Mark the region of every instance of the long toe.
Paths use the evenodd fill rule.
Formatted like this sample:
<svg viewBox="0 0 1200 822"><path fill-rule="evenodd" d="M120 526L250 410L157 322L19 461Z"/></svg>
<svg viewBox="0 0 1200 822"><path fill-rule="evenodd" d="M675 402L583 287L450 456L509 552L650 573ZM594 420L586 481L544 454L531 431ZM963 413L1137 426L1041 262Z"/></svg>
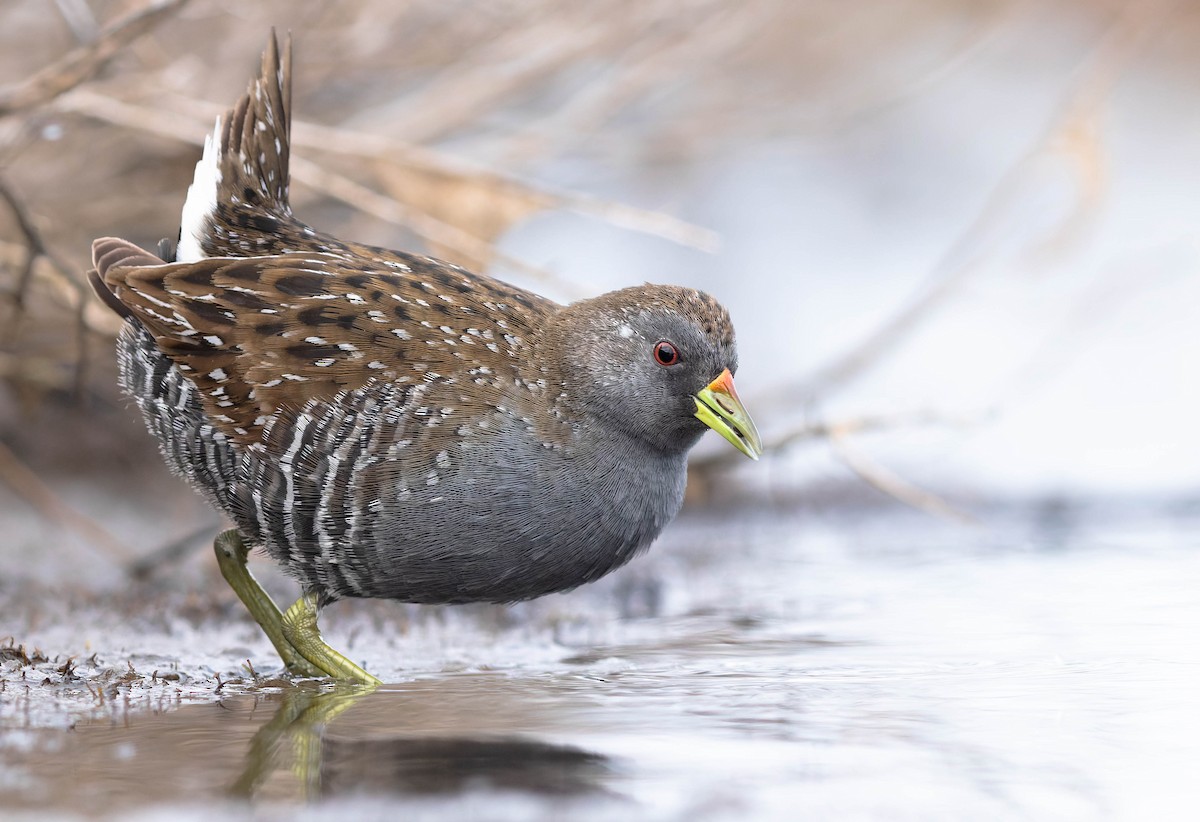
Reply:
<svg viewBox="0 0 1200 822"><path fill-rule="evenodd" d="M282 616L282 631L287 641L302 657L329 677L339 680L358 682L369 685L382 685L382 681L327 644L321 636L317 622L316 594L308 593L299 598Z"/></svg>

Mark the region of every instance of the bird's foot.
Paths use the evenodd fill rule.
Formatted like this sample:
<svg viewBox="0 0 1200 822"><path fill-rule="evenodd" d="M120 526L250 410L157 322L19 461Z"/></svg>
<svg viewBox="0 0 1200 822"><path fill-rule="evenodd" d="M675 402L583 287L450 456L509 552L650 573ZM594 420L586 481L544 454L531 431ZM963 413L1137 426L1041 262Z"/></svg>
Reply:
<svg viewBox="0 0 1200 822"><path fill-rule="evenodd" d="M355 681L370 685L382 685L382 681L327 644L321 636L317 621L318 610L316 594L306 593L284 612L282 618L282 630L284 638L302 657L329 677L339 680Z"/></svg>

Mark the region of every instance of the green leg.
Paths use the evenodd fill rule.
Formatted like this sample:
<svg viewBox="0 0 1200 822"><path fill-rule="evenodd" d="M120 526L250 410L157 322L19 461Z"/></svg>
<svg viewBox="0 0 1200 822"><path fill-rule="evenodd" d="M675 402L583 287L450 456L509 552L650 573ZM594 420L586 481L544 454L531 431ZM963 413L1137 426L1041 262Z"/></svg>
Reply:
<svg viewBox="0 0 1200 822"><path fill-rule="evenodd" d="M350 680L372 685L382 685L382 681L372 675L324 642L317 624L317 596L312 593L305 593L282 615L282 631L287 642L306 659L329 676L341 680Z"/></svg>
<svg viewBox="0 0 1200 822"><path fill-rule="evenodd" d="M246 563L248 551L236 529L230 529L218 535L214 543L214 548L218 563L224 577L271 641L289 672L300 676L321 677L326 675L324 671L314 666L298 652L285 636L282 613L250 573Z"/></svg>

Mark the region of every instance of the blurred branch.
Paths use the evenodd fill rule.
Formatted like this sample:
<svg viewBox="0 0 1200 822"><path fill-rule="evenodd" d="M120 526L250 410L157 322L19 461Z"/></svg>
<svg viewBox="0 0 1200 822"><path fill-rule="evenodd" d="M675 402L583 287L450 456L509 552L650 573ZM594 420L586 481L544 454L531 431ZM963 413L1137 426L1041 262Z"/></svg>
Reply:
<svg viewBox="0 0 1200 822"><path fill-rule="evenodd" d="M398 163L427 171L473 179L475 182L518 191L527 196L538 196L550 200L546 205L598 218L618 227L658 237L686 246L709 252L717 251L720 242L716 233L674 217L664 212L649 210L539 183L534 183L481 167L458 158L388 137L298 121L293 123L293 145L333 153Z"/></svg>
<svg viewBox="0 0 1200 822"><path fill-rule="evenodd" d="M569 294L579 295L581 289L578 284L560 278L549 272L494 249L491 243L480 239L468 232L409 206L316 163L292 155L290 162L292 179L306 184L316 190L340 200L363 212L398 226L409 228L427 241L456 251L465 256L478 259L493 258L540 281L554 286Z"/></svg>
<svg viewBox="0 0 1200 822"><path fill-rule="evenodd" d="M4 177L0 176L0 197L7 205L12 213L18 229L25 241L24 260L21 265L13 290L7 295L18 315L23 308L26 296L33 272L34 264L38 257L49 253L25 206L12 190ZM8 324L9 334L13 332L16 318L13 317Z"/></svg>
<svg viewBox="0 0 1200 822"><path fill-rule="evenodd" d="M715 232L659 211L649 210L523 179L482 167L467 160L392 137L298 120L292 120L292 147L397 164L428 172L469 179L476 183L548 199L548 206L594 217L621 228L658 237L706 252L716 252L720 240ZM195 119L195 124L163 117L162 112L81 88L58 102L59 109L200 146L214 119L224 114L227 107L160 93L153 94L160 102Z"/></svg>
<svg viewBox="0 0 1200 822"><path fill-rule="evenodd" d="M540 120L534 120L510 136L503 164L508 167L529 162L536 157L553 156L564 142L595 133L618 112L640 98L662 90L696 64L721 65L736 48L745 44L762 26L762 16L744 13L744 7L714 3L699 12L708 16L690 26L652 26L642 36L621 44L623 50L613 57L595 81L580 88L562 105Z"/></svg>
<svg viewBox="0 0 1200 822"><path fill-rule="evenodd" d="M1141 4L1134 4L1112 25L1080 69L1077 78L1042 135L996 185L978 215L948 249L916 294L905 306L873 330L866 339L803 380L771 391L762 401L773 404L824 394L849 383L880 362L967 282L997 248L995 225L1018 206L1036 167L1036 161L1058 150L1076 148L1082 135L1094 136L1094 129L1088 127L1122 73L1161 26L1170 8L1160 4L1149 14ZM1095 184L1085 176L1095 168L1084 168L1080 183L1083 192L1095 191ZM1085 196L1078 196L1072 215L1089 203Z"/></svg>
<svg viewBox="0 0 1200 822"><path fill-rule="evenodd" d="M96 37L100 28L97 19L85 0L55 0L60 15L71 29L74 36L79 43L85 43Z"/></svg>
<svg viewBox="0 0 1200 822"><path fill-rule="evenodd" d="M86 331L108 337L112 337L121 326L120 319L111 319L116 316L106 309L100 311L100 303L92 303L90 290L78 274L78 269L71 267L59 257L43 255L35 260L31 282L41 282L49 287L54 298L74 311L93 307L97 309L94 319L87 319ZM0 260L20 255L23 259L29 245L0 240Z"/></svg>
<svg viewBox="0 0 1200 822"><path fill-rule="evenodd" d="M904 504L940 517L960 522L975 523L975 518L932 493L919 489L896 474L876 464L850 444L850 435L932 425L964 426L976 423L986 415L976 415L954 418L928 411L886 416L864 416L829 422L805 422L781 434L764 439L764 454L769 458L777 458L787 449L803 442L821 440L829 442L838 458L861 479L871 486ZM714 473L744 462L744 457L728 448L718 453L689 461L689 474L702 480Z"/></svg>
<svg viewBox="0 0 1200 822"><path fill-rule="evenodd" d="M9 380L32 386L41 391L54 390L67 390L71 388L71 381L65 378L63 365L65 358L54 352L44 352L38 356L31 356L25 353L18 355L0 351L0 380Z"/></svg>
<svg viewBox="0 0 1200 822"><path fill-rule="evenodd" d="M5 336L9 342L17 335L20 319L23 315L26 296L35 273L37 260L44 259L51 270L58 274L61 282L65 282L73 293L73 301L76 350L74 383L77 396L82 389L86 373L88 358L87 332L91 330L87 320L86 311L89 291L82 279L73 275L71 266L56 255L45 242L21 199L15 193L4 178L0 175L0 197L9 207L24 239L27 251L14 290L8 295L14 311L6 324Z"/></svg>
<svg viewBox="0 0 1200 822"><path fill-rule="evenodd" d="M219 526L219 522L208 522L146 554L131 561L126 564L126 573L131 577L138 580L145 580L162 570L185 559L198 547L210 542L213 534Z"/></svg>
<svg viewBox="0 0 1200 822"><path fill-rule="evenodd" d="M1137 302L1139 297L1160 287L1169 287L1174 279L1196 275L1196 265L1183 272L1175 265L1171 245L1152 244L1125 252L1120 260L1111 260L1100 269L1052 327L996 394L1003 396L1018 396L1027 394L1056 381L1068 367L1083 360L1112 328L1113 317ZM1194 238L1181 239L1180 246L1195 242Z"/></svg>
<svg viewBox="0 0 1200 822"><path fill-rule="evenodd" d="M551 283L569 293L578 293L578 286L510 256L495 251L491 244L463 230L435 218L312 161L294 155L289 159L292 179L386 222L410 229L428 241L456 250L466 256L492 256L510 266L542 281ZM177 121L151 109L82 90L60 101L60 108L131 128L201 146L207 127Z"/></svg>
<svg viewBox="0 0 1200 822"><path fill-rule="evenodd" d="M476 183L519 192L528 197L544 199L547 207L558 206L603 218L610 223L704 249L715 248L715 234L659 212L653 212L584 195L541 187L492 172L478 170L434 152L390 139L305 123L294 123L294 145L408 164L443 174L467 178ZM496 251L492 243L309 160L293 155L290 162L293 179L387 222L406 227L432 243L455 250L470 258L493 258L540 281L550 283L570 296L582 296L583 288L515 258ZM58 102L58 108L127 127L201 146L208 126L163 117L161 112L81 88Z"/></svg>
<svg viewBox="0 0 1200 822"><path fill-rule="evenodd" d="M576 63L587 56L601 53L623 32L620 27L597 25L580 25L574 21L549 19L536 27L515 26L483 47L462 54L434 77L431 82L403 102L406 112L395 118L394 128L409 143L428 143L444 137L466 124L476 122L488 111L494 109L520 91L567 65Z"/></svg>
<svg viewBox="0 0 1200 822"><path fill-rule="evenodd" d="M128 550L114 535L98 523L69 506L4 444L0 441L0 479L38 511L46 521L73 531L89 544L114 560L125 561L128 557Z"/></svg>
<svg viewBox="0 0 1200 822"><path fill-rule="evenodd" d="M904 414L863 416L834 421L804 422L777 435L764 438L764 455L770 458L777 458L785 451L801 443L816 440L830 440L837 436L885 431L924 426L939 426L959 427L976 424L987 415L983 414L966 417L953 417L931 411L920 411ZM689 469L703 473L744 464L744 457L739 453L725 448L716 453L689 461Z"/></svg>
<svg viewBox="0 0 1200 822"><path fill-rule="evenodd" d="M935 494L918 488L888 469L871 460L849 442L849 432L835 428L829 432L829 440L836 454L852 471L869 485L907 505L945 519L974 525L977 521L974 516L957 508Z"/></svg>
<svg viewBox="0 0 1200 822"><path fill-rule="evenodd" d="M109 60L128 44L150 31L185 5L189 0L158 0L115 21L102 29L94 41L72 51L58 61L48 66L14 87L0 90L0 117L45 104L84 82L100 71Z"/></svg>
<svg viewBox="0 0 1200 822"><path fill-rule="evenodd" d="M828 130L845 128L849 122L875 116L890 108L898 106L919 96L952 75L1007 32L1005 24L1033 4L1033 0L1017 0L1016 2L984 3L975 4L973 11L979 14L978 22L966 31L958 41L947 48L938 61L928 68L913 76L892 76L889 83L855 95L847 95L838 99L836 104L810 108L801 112L793 119L803 124Z"/></svg>

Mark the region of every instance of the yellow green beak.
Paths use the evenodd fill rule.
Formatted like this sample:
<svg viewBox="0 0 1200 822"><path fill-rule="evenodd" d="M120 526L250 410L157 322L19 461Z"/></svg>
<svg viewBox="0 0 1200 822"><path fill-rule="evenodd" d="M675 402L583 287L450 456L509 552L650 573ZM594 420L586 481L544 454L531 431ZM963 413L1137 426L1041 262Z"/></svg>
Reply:
<svg viewBox="0 0 1200 822"><path fill-rule="evenodd" d="M732 375L726 368L719 376L695 396L697 409L695 416L730 442L734 447L753 460L757 460L762 453L761 439L753 422L740 400L735 390Z"/></svg>

